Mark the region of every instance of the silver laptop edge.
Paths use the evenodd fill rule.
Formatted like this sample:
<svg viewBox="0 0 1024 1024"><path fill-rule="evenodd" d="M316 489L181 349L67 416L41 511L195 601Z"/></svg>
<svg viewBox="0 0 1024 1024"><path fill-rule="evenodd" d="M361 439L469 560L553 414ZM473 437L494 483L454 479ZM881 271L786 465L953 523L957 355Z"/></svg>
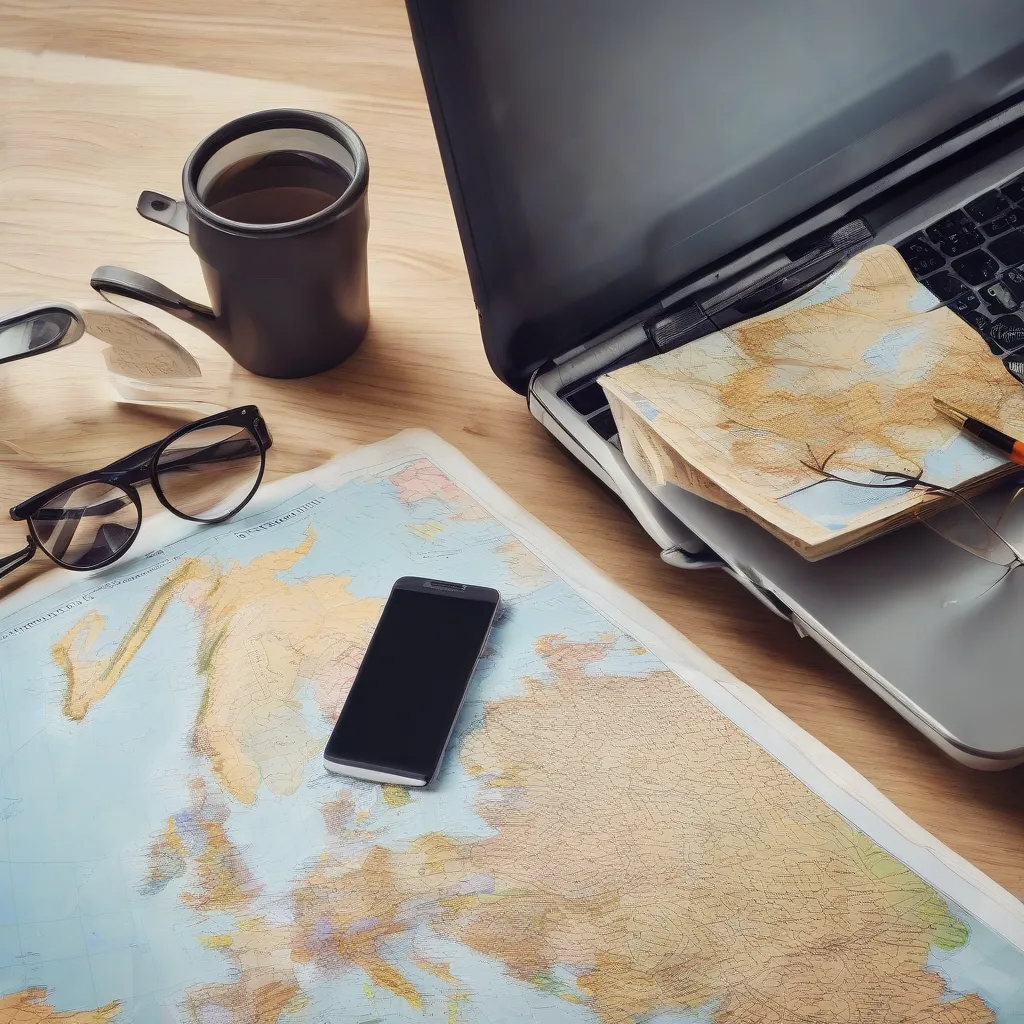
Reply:
<svg viewBox="0 0 1024 1024"><path fill-rule="evenodd" d="M808 563L748 520L671 486L653 493L637 478L618 449L603 438L559 395L567 386L610 365L647 339L643 326L639 322L570 353L553 368L536 374L527 395L531 413L579 461L619 497L659 547L664 561L679 568L719 568L729 573L777 615L790 619L800 635L812 638L949 756L975 769L1000 770L1024 762L1024 711L1019 716L1019 738L1005 722L986 722L984 713L967 707L958 685L973 689L970 678L959 680L924 677L902 653L892 651L908 627L918 631L909 641L941 647L948 636L962 645L961 623L951 630L930 603L934 597L924 581L889 611L907 623L893 622L894 637L886 637L865 607L833 607L833 591L868 570L888 570L904 581L908 572L916 572L923 557L930 567L939 558L958 579L974 573L951 544L937 554L921 526L899 532L900 544L884 539L821 563ZM875 195L1022 114L1019 105L932 150L892 176L873 184L730 266L703 278L665 300L664 307L756 267L759 279L771 266L772 254L843 217ZM1024 170L1024 147L997 160L882 227L870 244L898 241ZM1014 692L1000 690L992 702L992 719L1002 719L1017 699ZM1013 650L994 651L978 637L980 670L987 671L986 659L1013 657ZM875 663L900 662L898 670L889 671ZM961 614L961 618L982 614L980 606ZM859 637L855 644L837 634L846 632ZM1017 593L1016 577L1002 585ZM1015 604L1024 612L1024 590ZM956 660L939 658L939 665L954 665ZM829 605L828 616L821 615L818 605ZM873 554L885 542L885 557Z"/></svg>

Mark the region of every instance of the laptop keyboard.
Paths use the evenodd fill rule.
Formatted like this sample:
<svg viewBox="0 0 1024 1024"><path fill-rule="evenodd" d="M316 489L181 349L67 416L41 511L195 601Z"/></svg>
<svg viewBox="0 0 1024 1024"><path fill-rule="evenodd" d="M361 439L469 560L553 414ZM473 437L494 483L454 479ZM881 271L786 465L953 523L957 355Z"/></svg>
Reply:
<svg viewBox="0 0 1024 1024"><path fill-rule="evenodd" d="M919 281L982 336L993 353L1002 358L1013 375L1021 380L1020 366L1024 348L1024 205L1024 174L972 201L895 246Z"/></svg>
<svg viewBox="0 0 1024 1024"><path fill-rule="evenodd" d="M916 278L984 338L992 352L1003 360L1009 372L1024 384L1024 173L945 216L896 246ZM603 390L595 380L586 378L559 393L601 437L619 448L616 427ZM617 361L616 365L635 362L658 351L649 341Z"/></svg>

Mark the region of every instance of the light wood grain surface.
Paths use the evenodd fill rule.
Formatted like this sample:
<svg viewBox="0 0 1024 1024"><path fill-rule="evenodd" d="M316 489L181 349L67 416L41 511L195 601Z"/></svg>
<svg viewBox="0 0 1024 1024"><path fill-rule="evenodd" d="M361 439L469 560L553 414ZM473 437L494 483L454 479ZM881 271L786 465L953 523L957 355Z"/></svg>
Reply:
<svg viewBox="0 0 1024 1024"><path fill-rule="evenodd" d="M184 238L140 219L133 208L144 187L180 196L180 166L196 142L224 120L250 110L287 105L320 109L345 119L361 134L370 156L372 330L358 356L333 372L300 382L268 382L231 367L211 344L176 321L159 321L197 356L209 373L229 376L232 399L259 403L276 435L269 471L276 476L311 467L338 452L414 425L430 428L461 449L513 497L616 580L867 776L901 808L1016 894L1024 897L1024 769L988 776L948 761L845 671L721 574L676 571L661 563L654 545L612 499L570 461L528 414L524 402L492 377L482 351L464 263L402 4L397 0L262 0L46 0L0 0L0 309L45 299L88 300L90 271L102 262L143 271L198 299L204 295L199 268ZM47 483L100 464L166 432L173 423L166 418L117 406L109 399L98 343L87 338L72 348L0 368L0 435L46 457L40 465L0 455L0 506L5 508ZM24 541L20 527L0 519L0 551L13 550ZM45 567L42 558L7 584L1 595Z"/></svg>

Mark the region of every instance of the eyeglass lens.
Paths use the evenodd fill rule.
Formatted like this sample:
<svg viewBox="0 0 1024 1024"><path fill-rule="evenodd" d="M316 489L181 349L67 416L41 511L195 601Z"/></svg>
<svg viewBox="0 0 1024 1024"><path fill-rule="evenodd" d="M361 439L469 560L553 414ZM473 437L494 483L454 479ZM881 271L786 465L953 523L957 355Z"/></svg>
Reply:
<svg viewBox="0 0 1024 1024"><path fill-rule="evenodd" d="M951 501L950 506L930 515L926 513L923 517L924 524L940 536L973 555L1005 567L1016 564L1020 560L1017 552L1010 546L1003 532L1024 509L1021 497L1022 490L1018 488L1009 494L985 496L987 500L980 504L953 491L942 491Z"/></svg>
<svg viewBox="0 0 1024 1024"><path fill-rule="evenodd" d="M60 564L79 569L97 568L110 562L129 546L140 525L139 511L130 494L119 487L99 482L83 484L69 489L54 497L30 518L37 541L46 552Z"/></svg>
<svg viewBox="0 0 1024 1024"><path fill-rule="evenodd" d="M164 499L173 509L186 516L203 521L214 521L228 517L247 503L258 486L263 460L262 449L249 429L232 425L199 426L183 434L168 444L158 455L156 471L157 482Z"/></svg>

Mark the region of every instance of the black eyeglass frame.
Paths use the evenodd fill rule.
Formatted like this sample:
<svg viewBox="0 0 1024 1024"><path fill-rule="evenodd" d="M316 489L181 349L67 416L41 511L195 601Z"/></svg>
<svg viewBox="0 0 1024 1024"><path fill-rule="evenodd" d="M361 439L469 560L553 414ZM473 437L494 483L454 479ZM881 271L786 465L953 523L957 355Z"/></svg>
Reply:
<svg viewBox="0 0 1024 1024"><path fill-rule="evenodd" d="M11 508L10 515L13 520L28 522L29 533L27 546L17 553L0 559L0 579L30 561L38 549L61 567L78 571L91 571L104 568L121 558L133 544L142 527L142 501L136 485L149 482L161 504L179 518L212 526L230 519L249 503L261 484L266 468L266 453L274 441L257 406L249 405L221 412L187 424L158 441L139 449L99 470L76 476L54 485ZM245 428L256 441L260 452L260 469L250 491L240 503L227 513L213 519L189 515L174 507L167 499L159 483L159 460L165 450L177 440L198 429L220 425ZM137 511L137 523L131 538L119 550L106 560L86 567L65 563L48 551L36 532L32 517L42 510L52 499L65 492L90 483L99 483L120 489L132 499Z"/></svg>

